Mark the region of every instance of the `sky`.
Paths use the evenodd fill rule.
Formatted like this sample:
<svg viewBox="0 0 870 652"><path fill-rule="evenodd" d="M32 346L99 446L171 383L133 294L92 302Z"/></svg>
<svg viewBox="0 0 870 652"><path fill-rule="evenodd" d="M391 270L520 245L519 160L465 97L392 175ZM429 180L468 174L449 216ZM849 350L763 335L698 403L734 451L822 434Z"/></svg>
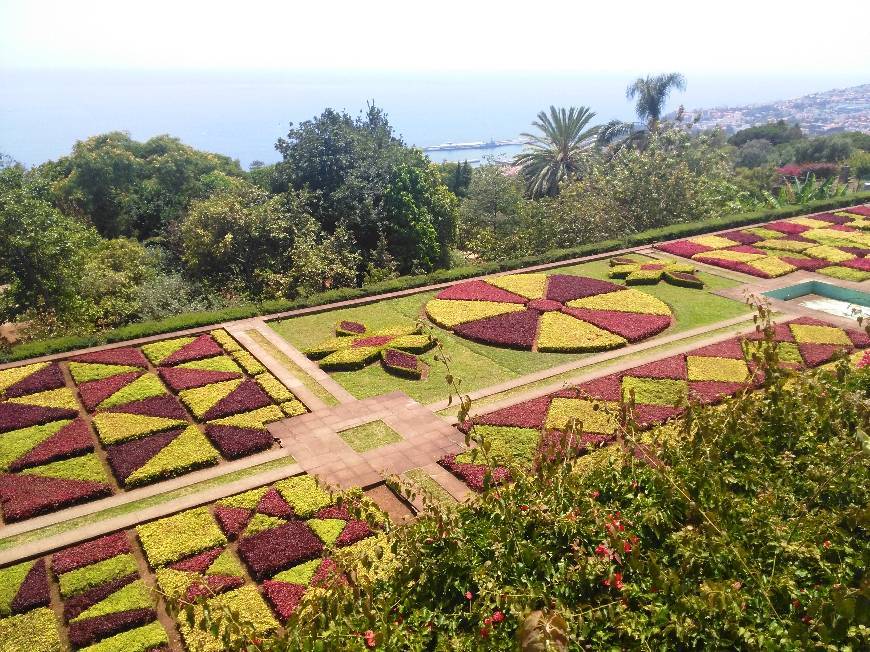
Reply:
<svg viewBox="0 0 870 652"><path fill-rule="evenodd" d="M850 15L866 21L867 5L860 0L841 0L821 13L819 2L798 0L786 3L758 0L639 2L528 1L439 0L435 2L379 0L320 0L316 2L239 0L0 0L0 69L241 70L520 71L609 73L636 71L640 61L644 70L679 70L687 74L822 74L834 68L842 75L866 76L870 69L870 40L848 29ZM810 36L818 27L828 44Z"/></svg>

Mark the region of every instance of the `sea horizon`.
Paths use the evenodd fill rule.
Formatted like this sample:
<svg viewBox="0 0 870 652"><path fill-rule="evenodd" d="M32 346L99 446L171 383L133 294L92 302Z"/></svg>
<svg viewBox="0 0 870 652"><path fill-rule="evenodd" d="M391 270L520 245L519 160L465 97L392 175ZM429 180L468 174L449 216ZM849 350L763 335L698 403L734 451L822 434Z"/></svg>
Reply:
<svg viewBox="0 0 870 652"><path fill-rule="evenodd" d="M396 132L410 145L425 147L451 142L486 141L515 138L528 129L537 112L550 106L588 106L597 113L595 122L633 118L633 106L625 97L625 87L637 74L508 73L431 73L335 71L202 71L22 70L0 69L0 151L29 166L68 154L76 141L110 131L125 131L138 141L166 133L194 147L236 158L246 168L255 159L269 164L281 159L273 144L293 124L312 118L328 106L356 115L371 101L385 110ZM775 101L867 82L856 76L696 75L687 72L688 91L674 94L667 105L668 112L682 105L688 110ZM494 149L429 152L432 161L478 161L492 154L513 154L520 146Z"/></svg>

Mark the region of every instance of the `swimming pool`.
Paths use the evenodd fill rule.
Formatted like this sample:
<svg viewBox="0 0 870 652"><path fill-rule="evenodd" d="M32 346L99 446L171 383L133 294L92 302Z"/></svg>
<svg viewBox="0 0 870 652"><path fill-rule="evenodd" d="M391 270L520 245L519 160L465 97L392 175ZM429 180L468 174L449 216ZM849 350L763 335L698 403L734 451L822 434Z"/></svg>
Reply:
<svg viewBox="0 0 870 652"><path fill-rule="evenodd" d="M855 318L860 315L870 318L870 294L860 291L835 285L831 283L813 280L800 283L764 292L764 296L785 301L793 301L799 305L811 309L842 317Z"/></svg>

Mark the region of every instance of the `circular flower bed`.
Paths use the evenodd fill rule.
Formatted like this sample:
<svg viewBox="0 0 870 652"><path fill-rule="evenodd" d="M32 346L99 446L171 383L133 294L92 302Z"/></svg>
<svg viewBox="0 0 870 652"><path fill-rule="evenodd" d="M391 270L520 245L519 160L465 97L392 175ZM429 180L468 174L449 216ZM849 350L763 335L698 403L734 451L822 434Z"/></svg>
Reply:
<svg viewBox="0 0 870 652"><path fill-rule="evenodd" d="M577 276L530 273L508 275L461 283L447 288L426 304L426 313L431 321L467 339L488 344L546 352L584 352L608 350L647 338L664 330L672 323L671 311L664 302L641 291L600 280Z"/></svg>

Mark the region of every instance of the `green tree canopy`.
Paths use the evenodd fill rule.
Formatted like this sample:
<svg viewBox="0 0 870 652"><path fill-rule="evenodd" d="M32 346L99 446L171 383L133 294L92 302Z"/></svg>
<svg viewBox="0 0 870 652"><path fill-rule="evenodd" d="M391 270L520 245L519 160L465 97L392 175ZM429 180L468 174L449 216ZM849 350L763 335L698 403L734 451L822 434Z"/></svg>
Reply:
<svg viewBox="0 0 870 652"><path fill-rule="evenodd" d="M773 145L777 145L798 140L804 137L802 131L798 124L790 125L783 120L778 121L746 128L738 131L728 139L729 144L740 147L749 142L755 140L764 140Z"/></svg>
<svg viewBox="0 0 870 652"><path fill-rule="evenodd" d="M0 275L9 285L0 302L4 319L13 319L30 311L52 313L63 320L73 319L82 308L80 271L86 260L88 251L92 249L99 239L95 232L71 217L62 214L50 203L33 195L27 185L23 170L17 167L10 167L0 171Z"/></svg>
<svg viewBox="0 0 870 652"><path fill-rule="evenodd" d="M586 107L572 107L568 109L551 106L549 112L541 111L531 125L539 131L535 134L525 133L521 135L531 140L529 147L515 157L516 164L520 166L527 183L528 193L534 197L558 195L559 183L576 179L582 168L585 154L594 145L599 128L587 126L596 114Z"/></svg>
<svg viewBox="0 0 870 652"><path fill-rule="evenodd" d="M179 217L192 200L204 196L203 176L215 171L234 176L243 175L238 163L227 157L197 150L168 135L157 136L143 143L131 139L127 133L111 132L77 142L71 154L43 167L43 172L53 178L53 199L60 210L92 223L104 237L130 236L144 239L159 233L163 226Z"/></svg>
<svg viewBox="0 0 870 652"><path fill-rule="evenodd" d="M276 172L280 181L278 189L304 191L310 195L310 210L327 233L334 233L340 223L350 231L366 261L378 247L380 235L386 234L391 254L404 272L410 270L416 262L423 271L449 262L449 251L455 240L456 201L438 174L430 169L430 163L419 151L407 147L394 133L385 113L371 104L358 118L331 109L289 131L275 146L283 158Z"/></svg>

